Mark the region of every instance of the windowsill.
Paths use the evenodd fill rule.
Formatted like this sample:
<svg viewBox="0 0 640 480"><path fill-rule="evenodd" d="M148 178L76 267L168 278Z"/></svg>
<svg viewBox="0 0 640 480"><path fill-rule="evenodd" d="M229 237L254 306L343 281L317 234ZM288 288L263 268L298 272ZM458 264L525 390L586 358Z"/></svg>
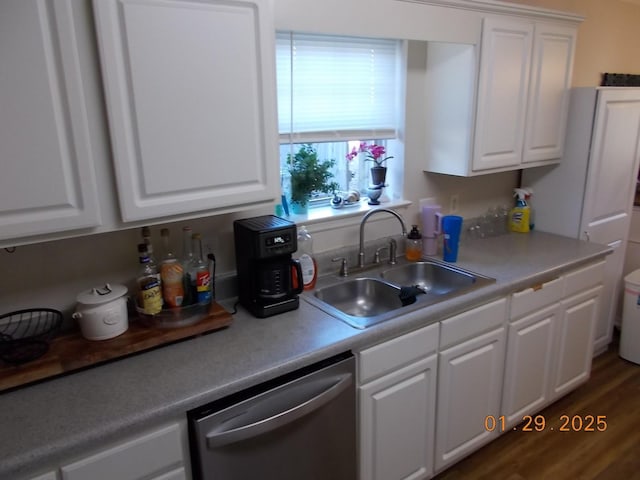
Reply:
<svg viewBox="0 0 640 480"><path fill-rule="evenodd" d="M356 205L339 208L334 208L330 206L313 208L309 210L307 214L297 214L283 215L283 217L300 225L310 226L315 225L314 230L322 230L329 229L347 224L354 224L360 221L361 217L368 211L380 208L404 209L413 203L407 200L396 200L379 203L381 205L368 205L368 201L365 197Z"/></svg>

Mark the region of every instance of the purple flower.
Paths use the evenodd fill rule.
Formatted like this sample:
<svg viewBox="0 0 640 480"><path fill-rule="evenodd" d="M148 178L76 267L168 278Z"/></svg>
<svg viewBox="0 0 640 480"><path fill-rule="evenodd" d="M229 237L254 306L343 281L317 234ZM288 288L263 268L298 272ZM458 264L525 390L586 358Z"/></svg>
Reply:
<svg viewBox="0 0 640 480"><path fill-rule="evenodd" d="M365 142L361 142L358 149L354 147L351 152L346 155L347 160L351 161L361 152L365 152L367 156L366 160L374 162L377 166L381 166L387 160L393 158L392 156L384 157L386 151L384 146L373 144L370 145Z"/></svg>

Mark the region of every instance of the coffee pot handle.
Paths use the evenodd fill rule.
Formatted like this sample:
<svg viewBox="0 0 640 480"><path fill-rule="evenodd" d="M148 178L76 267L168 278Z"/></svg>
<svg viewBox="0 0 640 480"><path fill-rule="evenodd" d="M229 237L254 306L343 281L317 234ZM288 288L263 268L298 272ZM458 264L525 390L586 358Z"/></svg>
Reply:
<svg viewBox="0 0 640 480"><path fill-rule="evenodd" d="M296 287L292 289L291 294L300 294L303 292L304 284L302 270L300 262L296 259L291 258L291 262L292 270L292 275L295 271L294 277L292 279L292 286Z"/></svg>

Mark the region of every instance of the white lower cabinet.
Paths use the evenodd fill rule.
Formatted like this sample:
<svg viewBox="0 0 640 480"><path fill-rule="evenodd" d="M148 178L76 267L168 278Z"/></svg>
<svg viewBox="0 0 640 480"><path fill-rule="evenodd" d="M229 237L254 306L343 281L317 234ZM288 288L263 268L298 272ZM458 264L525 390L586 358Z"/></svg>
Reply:
<svg viewBox="0 0 640 480"><path fill-rule="evenodd" d="M427 358L361 387L360 392L361 398L360 402L362 426L361 430L362 468L360 478L373 480L394 479L422 479L431 476L433 469L433 445L435 406L435 382L437 359L435 354Z"/></svg>
<svg viewBox="0 0 640 480"><path fill-rule="evenodd" d="M503 375L505 340L505 328L501 327L492 331L442 351L439 355L438 386L438 401L435 469L437 473L462 458L497 436L497 431L490 431L485 428L485 419L489 416L499 416Z"/></svg>
<svg viewBox="0 0 640 480"><path fill-rule="evenodd" d="M185 480L189 478L187 473L188 463L186 436L186 421L174 423L103 450L69 464L63 465L60 469L62 480L114 480L140 480L144 479L161 480Z"/></svg>
<svg viewBox="0 0 640 480"><path fill-rule="evenodd" d="M549 399L549 387L554 358L555 330L559 313L559 304L554 304L549 307L520 319L510 324L508 330L507 349L505 367L505 376L503 392L502 413L505 418L505 428L509 429L522 421L523 416L537 411L547 404Z"/></svg>
<svg viewBox="0 0 640 480"><path fill-rule="evenodd" d="M562 308L559 321L558 336L557 359L550 400L552 401L566 394L589 379L593 354L595 329L599 307L600 296L603 287L599 286L561 301Z"/></svg>
<svg viewBox="0 0 640 480"><path fill-rule="evenodd" d="M435 452L435 472L439 472L497 436L497 432L490 432L485 427L486 416L495 416L499 413L503 376L505 340L505 329L507 302L504 297L442 321L439 347Z"/></svg>
<svg viewBox="0 0 640 480"><path fill-rule="evenodd" d="M562 277L513 294L512 297L501 414L504 418L504 425L499 425L507 430L523 421L525 416L532 415L586 381L590 374L593 343L603 279L605 262L599 262L568 273Z"/></svg>
<svg viewBox="0 0 640 480"><path fill-rule="evenodd" d="M433 475L433 449L436 391L437 351L439 325L435 324L420 329L358 353L359 371L359 406L360 480L426 479Z"/></svg>

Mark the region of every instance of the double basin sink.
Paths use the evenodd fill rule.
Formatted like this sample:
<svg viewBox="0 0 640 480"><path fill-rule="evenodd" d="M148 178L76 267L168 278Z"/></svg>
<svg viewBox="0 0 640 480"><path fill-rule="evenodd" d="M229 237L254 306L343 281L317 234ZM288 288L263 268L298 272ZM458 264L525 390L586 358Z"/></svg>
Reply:
<svg viewBox="0 0 640 480"><path fill-rule="evenodd" d="M495 279L489 278L448 265L430 261L422 261L395 265L390 265L370 271L368 275L359 275L338 280L334 277L318 283L315 289L302 295L308 302L337 318L356 328L364 329L415 309L441 302L495 282Z"/></svg>

